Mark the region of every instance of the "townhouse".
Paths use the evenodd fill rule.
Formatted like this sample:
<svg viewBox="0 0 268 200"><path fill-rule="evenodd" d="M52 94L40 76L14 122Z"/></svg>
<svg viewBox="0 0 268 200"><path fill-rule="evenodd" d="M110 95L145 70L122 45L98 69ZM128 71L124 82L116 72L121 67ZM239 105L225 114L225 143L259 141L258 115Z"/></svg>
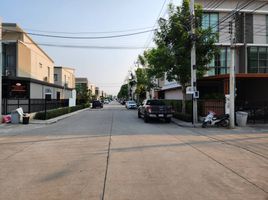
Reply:
<svg viewBox="0 0 268 200"><path fill-rule="evenodd" d="M267 92L268 80L268 2L263 0L250 1L234 0L216 1L216 3L210 0L196 0L196 3L202 4L204 12L203 17L203 27L212 27L214 32L219 34L217 45L220 49L220 53L216 55L209 65L209 70L205 78L198 80L197 84L201 98L208 97L213 94L220 94L224 95L229 93L229 70L231 63L231 53L230 49L231 45L229 29L232 27L232 31L234 32L235 56L236 95L236 107L245 107L239 109L246 109L245 104L257 106L261 102L263 103L268 102L268 94ZM232 22L233 26L230 26L230 22ZM229 13L235 13L232 15Z"/></svg>
<svg viewBox="0 0 268 200"><path fill-rule="evenodd" d="M67 87L60 82L54 83L54 76L55 72L54 67L54 61L49 57L47 53L40 48L31 38L28 34L23 31L16 23L2 23L2 67L3 65L2 74L2 95L4 108L2 113L8 113L17 106L13 105L19 99L25 111L31 111L30 107L33 107L30 102L30 100L40 100L44 99L48 100L59 99L68 99L72 97L73 84Z"/></svg>
<svg viewBox="0 0 268 200"><path fill-rule="evenodd" d="M2 49L3 67L3 98L32 98L30 99L39 98L44 99L45 97L48 99L56 99L59 93L63 94L65 89L71 91L74 87L64 87L61 83L55 84L54 81L54 62L17 24L11 23L2 23L3 29ZM64 96L61 96L61 98L68 98L71 96L64 92L68 95ZM20 86L20 89L17 87Z"/></svg>

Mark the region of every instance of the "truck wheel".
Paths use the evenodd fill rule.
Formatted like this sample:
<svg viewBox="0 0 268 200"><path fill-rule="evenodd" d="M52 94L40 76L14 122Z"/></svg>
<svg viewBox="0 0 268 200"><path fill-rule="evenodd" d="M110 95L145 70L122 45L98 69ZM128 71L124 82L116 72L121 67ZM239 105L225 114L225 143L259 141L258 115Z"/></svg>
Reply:
<svg viewBox="0 0 268 200"><path fill-rule="evenodd" d="M172 122L171 121L171 118L165 118L165 122L168 123Z"/></svg>
<svg viewBox="0 0 268 200"><path fill-rule="evenodd" d="M144 122L147 123L149 122L149 117L145 115L147 114L144 114L144 115Z"/></svg>

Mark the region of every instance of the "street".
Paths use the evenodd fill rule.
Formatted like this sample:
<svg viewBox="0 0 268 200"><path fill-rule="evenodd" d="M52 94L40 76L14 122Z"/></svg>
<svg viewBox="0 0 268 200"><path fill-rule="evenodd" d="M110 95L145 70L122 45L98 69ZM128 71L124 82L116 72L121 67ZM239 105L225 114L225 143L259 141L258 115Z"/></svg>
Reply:
<svg viewBox="0 0 268 200"><path fill-rule="evenodd" d="M128 110L114 101L100 109L89 109L50 125L40 125L32 124L4 130L0 133L0 200L48 200L53 199L72 200L99 199L112 200L168 200L177 199L220 200L224 199L233 200L268 200L268 132L264 130L246 132L241 129L232 130L219 128L193 128L181 127L173 123L166 123L159 121L145 123L137 117L137 110Z"/></svg>

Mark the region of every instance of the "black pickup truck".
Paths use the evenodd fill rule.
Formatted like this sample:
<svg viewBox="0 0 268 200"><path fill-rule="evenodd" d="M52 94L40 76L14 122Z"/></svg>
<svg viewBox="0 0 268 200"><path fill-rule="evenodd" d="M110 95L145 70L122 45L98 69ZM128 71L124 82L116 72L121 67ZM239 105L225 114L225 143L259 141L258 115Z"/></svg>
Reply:
<svg viewBox="0 0 268 200"><path fill-rule="evenodd" d="M138 109L138 116L139 118L143 117L145 123L149 122L150 118L161 118L165 120L165 122L169 123L170 122L174 112L171 106L167 106L163 101L159 100L144 100L140 107Z"/></svg>

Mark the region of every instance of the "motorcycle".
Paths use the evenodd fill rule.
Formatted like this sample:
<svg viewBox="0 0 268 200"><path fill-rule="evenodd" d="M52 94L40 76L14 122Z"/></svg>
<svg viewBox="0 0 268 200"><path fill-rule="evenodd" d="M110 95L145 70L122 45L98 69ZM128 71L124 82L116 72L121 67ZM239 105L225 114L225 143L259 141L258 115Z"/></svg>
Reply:
<svg viewBox="0 0 268 200"><path fill-rule="evenodd" d="M208 114L205 118L202 124L202 127L205 128L208 126L216 126L220 127L218 126L227 127L229 124L229 114L225 114L223 115L217 116L215 112L211 111L210 110Z"/></svg>

